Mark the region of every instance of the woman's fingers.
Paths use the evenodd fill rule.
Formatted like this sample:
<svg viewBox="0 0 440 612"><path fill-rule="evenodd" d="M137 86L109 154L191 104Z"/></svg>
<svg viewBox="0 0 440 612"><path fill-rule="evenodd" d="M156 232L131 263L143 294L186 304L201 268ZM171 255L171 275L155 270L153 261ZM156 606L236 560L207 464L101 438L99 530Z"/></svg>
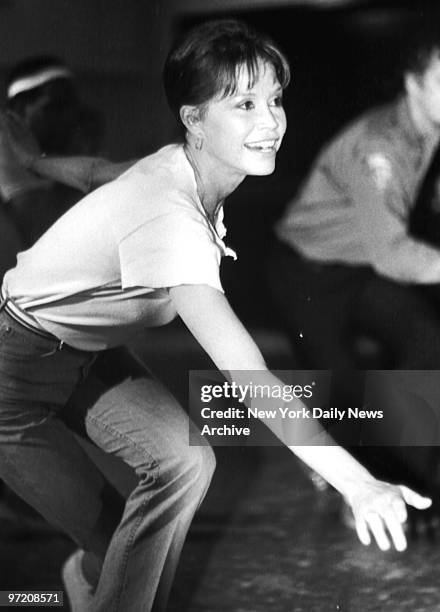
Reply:
<svg viewBox="0 0 440 612"><path fill-rule="evenodd" d="M407 545L406 539L401 522L393 511L388 511L382 515L378 513L370 513L364 518L359 516L356 520L356 531L361 542L365 545L369 545L371 541L370 532L373 536L377 544L381 550L386 551L390 549L391 545L390 538L396 550L401 551L405 550Z"/></svg>
<svg viewBox="0 0 440 612"><path fill-rule="evenodd" d="M407 504L421 510L428 508L432 502L430 498L421 495L403 485L398 486L376 480L358 490L351 500L351 504L356 523L356 528L359 539L363 544L368 545L373 537L380 549L386 551L393 545L397 551L406 550L407 544L404 528L404 524L407 518Z"/></svg>
<svg viewBox="0 0 440 612"><path fill-rule="evenodd" d="M396 498L392 503L392 509L394 512L397 518L400 523L404 523L407 519L408 515L405 502L403 498Z"/></svg>
<svg viewBox="0 0 440 612"><path fill-rule="evenodd" d="M355 517L355 524L358 537L361 542L365 545L369 545L371 541L367 523L363 518L359 516L360 517Z"/></svg>
<svg viewBox="0 0 440 612"><path fill-rule="evenodd" d="M385 524L393 542L394 546L398 551L402 551L406 549L407 544L405 534L403 530L402 523L399 519L395 512L389 511L383 517Z"/></svg>
<svg viewBox="0 0 440 612"><path fill-rule="evenodd" d="M389 550L392 544L398 552L405 550L407 545L406 537L404 532L403 525L407 518L407 511L404 499L404 494L415 503L421 503L422 498L409 489L404 492L398 487L384 483L379 483L374 491L375 495L368 495L362 498L355 511L356 521L356 527L359 538L363 544L369 544L371 540L370 533L371 533L380 549L384 551Z"/></svg>
<svg viewBox="0 0 440 612"><path fill-rule="evenodd" d="M384 551L389 550L390 546L390 542L386 533L382 519L377 513L371 513L366 516L366 520L368 524L369 528L375 539L380 549Z"/></svg>
<svg viewBox="0 0 440 612"><path fill-rule="evenodd" d="M432 502L430 498L422 496L411 489L403 485L399 485L398 489L399 488L403 497L406 503L418 509L425 509L431 506Z"/></svg>

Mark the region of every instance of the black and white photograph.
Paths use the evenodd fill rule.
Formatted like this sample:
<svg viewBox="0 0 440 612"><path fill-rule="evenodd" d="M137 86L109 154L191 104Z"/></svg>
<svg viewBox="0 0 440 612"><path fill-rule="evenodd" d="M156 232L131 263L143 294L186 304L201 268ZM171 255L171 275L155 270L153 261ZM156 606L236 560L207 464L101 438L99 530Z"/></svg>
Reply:
<svg viewBox="0 0 440 612"><path fill-rule="evenodd" d="M0 0L0 571L0 607L59 609L72 612L440 612L440 28L440 4L421 0Z"/></svg>

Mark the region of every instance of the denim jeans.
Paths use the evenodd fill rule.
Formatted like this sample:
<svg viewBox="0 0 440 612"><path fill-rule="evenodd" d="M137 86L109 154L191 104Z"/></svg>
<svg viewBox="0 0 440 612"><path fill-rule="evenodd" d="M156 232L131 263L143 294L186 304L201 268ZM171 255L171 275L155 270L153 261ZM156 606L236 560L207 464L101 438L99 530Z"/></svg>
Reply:
<svg viewBox="0 0 440 612"><path fill-rule="evenodd" d="M18 494L50 522L64 531L81 547L101 559L102 567L94 598L93 612L164 610L180 553L190 523L209 486L215 465L213 450L201 439L201 446L189 446L189 428L194 427L181 407L169 392L137 361L118 350L96 354L80 351L29 331L3 310L0 314L0 476ZM96 446L126 464L136 483L124 500L84 450L73 432L79 423Z"/></svg>

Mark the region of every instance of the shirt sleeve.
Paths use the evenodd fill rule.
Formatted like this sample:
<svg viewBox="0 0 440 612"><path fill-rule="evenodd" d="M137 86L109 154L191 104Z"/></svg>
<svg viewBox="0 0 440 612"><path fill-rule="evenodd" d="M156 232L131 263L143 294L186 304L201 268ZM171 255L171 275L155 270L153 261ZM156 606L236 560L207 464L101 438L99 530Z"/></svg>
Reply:
<svg viewBox="0 0 440 612"><path fill-rule="evenodd" d="M363 245L375 270L383 275L402 282L429 283L440 283L440 251L409 236L409 214L412 204L410 197L405 188L404 168L396 156L384 146L378 144L359 154L355 153L349 166L351 174L347 179L356 217L363 241Z"/></svg>
<svg viewBox="0 0 440 612"><path fill-rule="evenodd" d="M119 247L122 287L144 286L154 288L165 288L185 284L206 284L223 292L219 271L221 251L202 215L197 210L191 211L180 210L165 212L143 223L121 240Z"/></svg>

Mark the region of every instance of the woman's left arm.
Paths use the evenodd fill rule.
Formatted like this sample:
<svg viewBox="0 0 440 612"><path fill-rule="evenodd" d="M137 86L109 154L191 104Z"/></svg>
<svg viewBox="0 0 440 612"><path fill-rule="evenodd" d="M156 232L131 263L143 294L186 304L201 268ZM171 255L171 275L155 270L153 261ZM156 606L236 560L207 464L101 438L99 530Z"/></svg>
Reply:
<svg viewBox="0 0 440 612"><path fill-rule="evenodd" d="M299 446L290 444L281 422L276 419L261 419L290 450L320 474L344 496L353 509L358 536L363 544L370 544L370 531L383 551L390 547L390 539L398 551L406 548L406 540L402 526L407 517L405 503L421 509L429 507L430 500L405 487L393 485L377 480L347 452L333 442L325 434L326 446ZM238 384L250 384L252 372L258 371L263 384L278 385L283 383L269 372L260 351L252 338L234 313L227 300L221 292L206 285L182 285L168 289L178 313L193 335L207 352L218 368ZM316 420L316 436L323 432ZM301 400L296 400L299 408L303 406Z"/></svg>

